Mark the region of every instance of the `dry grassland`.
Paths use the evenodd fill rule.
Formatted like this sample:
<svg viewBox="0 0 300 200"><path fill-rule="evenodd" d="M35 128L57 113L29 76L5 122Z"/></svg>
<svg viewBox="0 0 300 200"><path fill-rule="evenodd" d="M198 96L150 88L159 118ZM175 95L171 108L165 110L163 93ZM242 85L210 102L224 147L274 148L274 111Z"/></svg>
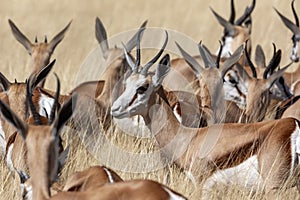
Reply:
<svg viewBox="0 0 300 200"><path fill-rule="evenodd" d="M73 18L73 23L65 38L57 48L52 57L58 59L53 69L61 78L62 92L66 92L83 80L78 79L78 74L89 71L89 66L83 64L85 59L93 49L98 48L94 33L95 16L99 17L105 25L109 36L113 36L125 31L137 28L144 20L148 19L148 27L162 27L183 33L197 42L201 40L214 52L218 47L218 42L223 30L211 13L209 6L213 7L216 11L227 19L229 15L229 0L215 0L211 1L197 0L151 0L147 1L137 0L125 1L99 0L79 1L30 0L19 1L15 0L9 1L0 0L0 71L10 80L16 79L21 81L25 80L31 71L28 61L29 57L23 47L12 36L7 20L11 18L32 41L36 34L41 41L45 34L50 38L60 30ZM289 56L291 45L291 33L284 26L274 11L273 6L291 18L290 1L275 0L269 1L258 0L253 14L252 45L262 44L268 59L272 53L272 42L276 43L277 47L283 50L282 64L289 63ZM192 199L199 199L199 189L195 189L189 179L174 166L170 165L162 169L147 173L127 173L123 171L118 171L125 180L136 178L149 178L164 183L167 179L170 187ZM74 137L72 131L66 131L64 135L65 143L71 145L71 153L60 180L62 184L67 176L77 170L81 170L91 165L102 164L101 160L97 160L87 151L78 138ZM116 145L134 152L146 152L155 150L155 142L150 139L140 139L124 134L120 131L108 133L111 142ZM233 185L228 188L217 186L212 194L214 199L262 199L262 193L252 194L243 187ZM13 181L3 160L0 164L0 200L16 199L13 195L14 188L19 188L13 185ZM282 191L281 199L299 199L300 197L295 188ZM236 1L237 15L241 15L245 6L251 4L250 0ZM49 76L46 87L53 89L53 75ZM125 167L122 163L118 164L129 172L133 163L127 162ZM118 158L118 156L108 152L106 156ZM300 11L300 2L296 1L297 10Z"/></svg>

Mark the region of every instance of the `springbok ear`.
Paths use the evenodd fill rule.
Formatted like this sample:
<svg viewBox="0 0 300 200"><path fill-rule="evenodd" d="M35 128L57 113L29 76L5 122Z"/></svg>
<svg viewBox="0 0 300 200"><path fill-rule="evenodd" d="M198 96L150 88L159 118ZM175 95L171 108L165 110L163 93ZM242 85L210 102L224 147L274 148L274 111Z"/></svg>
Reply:
<svg viewBox="0 0 300 200"><path fill-rule="evenodd" d="M58 44L61 42L65 35L65 34L69 28L72 22L72 19L62 31L61 31L51 40L49 44L51 54L52 52L53 54L53 52Z"/></svg>
<svg viewBox="0 0 300 200"><path fill-rule="evenodd" d="M223 64L222 68L221 69L221 74L222 78L224 77L228 70L232 68L234 64L235 65L238 62L243 54L244 48L245 50L245 46L244 44L242 45L227 59L226 60Z"/></svg>
<svg viewBox="0 0 300 200"><path fill-rule="evenodd" d="M58 172L57 174L59 174L64 166L67 160L69 153L70 146L67 146L63 152L61 152L58 158L58 169L57 173Z"/></svg>
<svg viewBox="0 0 300 200"><path fill-rule="evenodd" d="M227 31L229 35L233 37L235 34L235 28L233 24L232 24L228 21L222 17L211 8L210 8L216 18L221 26L223 26L226 31L226 33Z"/></svg>
<svg viewBox="0 0 300 200"><path fill-rule="evenodd" d="M25 141L27 135L28 127L14 112L10 109L8 105L7 105L2 101L0 99L0 111L3 117L16 128L19 134L21 134L22 137Z"/></svg>
<svg viewBox="0 0 300 200"><path fill-rule="evenodd" d="M17 41L18 41L24 46L30 56L32 53L32 49L31 51L32 45L32 44L29 40L17 27L13 22L13 21L9 19L8 21L11 28L13 34Z"/></svg>
<svg viewBox="0 0 300 200"><path fill-rule="evenodd" d="M286 66L280 70L279 70L271 75L271 76L267 78L266 88L269 89L272 87L276 80L278 80L284 73L287 68L293 64L293 62L290 63Z"/></svg>
<svg viewBox="0 0 300 200"><path fill-rule="evenodd" d="M243 80L247 83L248 81L252 79L252 77L250 77L246 70L245 70L243 66L238 63L236 63L236 66L240 75L242 79Z"/></svg>
<svg viewBox="0 0 300 200"><path fill-rule="evenodd" d="M206 47L202 44L200 43L198 46L199 51L205 65L205 68L213 67L217 67L215 60L213 59L211 54L207 47Z"/></svg>
<svg viewBox="0 0 300 200"><path fill-rule="evenodd" d="M141 40L144 32L144 31L141 30L144 30L148 22L147 20L143 22L143 23L136 34L126 43L126 46L127 52L131 52L132 49L137 45L137 41L138 37L140 31L142 31L140 34L140 38Z"/></svg>
<svg viewBox="0 0 300 200"><path fill-rule="evenodd" d="M283 15L275 8L274 9L281 19L283 23L284 23L286 27L292 31L294 35L300 35L300 31L299 27L298 27L291 21Z"/></svg>
<svg viewBox="0 0 300 200"><path fill-rule="evenodd" d="M107 58L107 55L106 55L109 48L108 42L107 39L107 34L103 24L101 20L97 17L96 19L95 26L95 32L96 38L101 48L102 52L104 58Z"/></svg>
<svg viewBox="0 0 300 200"><path fill-rule="evenodd" d="M76 105L77 99L77 93L74 93L70 99L63 105L58 114L56 119L55 119L53 124L52 127L52 134L53 138L59 137L58 136L60 131L68 120L69 120L72 115Z"/></svg>
<svg viewBox="0 0 300 200"><path fill-rule="evenodd" d="M45 67L37 74L35 76L32 80L32 84L31 87L32 89L36 87L41 81L45 79L53 67L56 61L56 59L55 59Z"/></svg>
<svg viewBox="0 0 300 200"><path fill-rule="evenodd" d="M8 81L8 80L0 71L0 80L3 91L8 91L8 90L12 83Z"/></svg>
<svg viewBox="0 0 300 200"><path fill-rule="evenodd" d="M195 74L197 77L198 78L199 78L201 74L204 69L192 56L188 53L176 42L175 42L177 46L185 60L192 69Z"/></svg>
<svg viewBox="0 0 300 200"><path fill-rule="evenodd" d="M160 61L157 68L154 76L153 77L153 83L155 88L159 87L162 84L163 80L170 70L170 58L169 54L166 54Z"/></svg>
<svg viewBox="0 0 300 200"><path fill-rule="evenodd" d="M264 52L261 46L262 45L258 45L256 46L255 57L255 62L257 66L257 67L261 69L266 67L265 56Z"/></svg>
<svg viewBox="0 0 300 200"><path fill-rule="evenodd" d="M251 21L251 15L254 9L256 4L256 0L253 0L251 6L249 7L248 5L245 9L243 14L240 18L236 20L235 25L239 25L240 26L250 18L250 23L253 23ZM250 24L251 27L252 24ZM246 25L247 27L247 24Z"/></svg>

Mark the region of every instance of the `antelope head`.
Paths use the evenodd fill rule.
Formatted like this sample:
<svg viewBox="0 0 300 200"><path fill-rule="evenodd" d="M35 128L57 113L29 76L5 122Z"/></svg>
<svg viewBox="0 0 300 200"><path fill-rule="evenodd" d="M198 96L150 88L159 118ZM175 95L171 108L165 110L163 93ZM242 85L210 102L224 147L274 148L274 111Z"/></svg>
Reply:
<svg viewBox="0 0 300 200"><path fill-rule="evenodd" d="M105 80L106 82L101 96L98 97L98 100L107 99L111 94L112 90L115 86L116 82L120 80L130 67L128 65L125 59L124 53L122 49L115 46L115 47L110 48L108 42L107 33L103 24L101 20L97 16L95 26L95 32L96 38L100 46L105 63L106 69L103 76L106 77L110 77ZM143 32L147 24L146 20L141 26L138 31L125 45L128 53L136 46L137 42L137 38L140 32L142 38Z"/></svg>
<svg viewBox="0 0 300 200"><path fill-rule="evenodd" d="M60 167L59 157L60 139L59 135L64 125L72 115L74 107L76 104L77 95L75 93L70 100L65 103L58 113L56 117L53 118L53 122L50 120L48 125L33 125L27 124L22 120L4 103L0 99L0 110L2 117L15 127L25 143L27 151L27 160L29 171L32 176L30 179L30 184L34 189L32 192L33 199L38 199L49 198L49 188L56 178ZM24 173L19 171L18 174L21 175L21 187L29 179L28 175L24 176ZM26 191L22 191L28 196L30 188L26 187Z"/></svg>
<svg viewBox="0 0 300 200"><path fill-rule="evenodd" d="M5 92L8 99L9 104L19 116L25 117L21 119L23 119L27 118L26 117L26 92L26 86L27 80L24 82L17 82L15 79L15 82L10 82L1 72L0 75L0 81L3 91ZM54 65L56 60L54 60L36 74L35 75L34 81L32 81L32 88L36 88L33 92L35 98L34 98L39 108L40 114L46 117L46 114L44 109L45 107L49 114L51 110L47 110L50 104L50 108L53 102L53 98L48 97L50 98L41 99L42 95L39 90L36 86L45 79Z"/></svg>
<svg viewBox="0 0 300 200"><path fill-rule="evenodd" d="M280 70L273 72L278 66L280 62L281 56L281 52L279 49L274 55L269 64L265 69L262 78L257 77L257 71L252 62L247 51L245 51L246 56L250 67L252 72L252 76L249 75L241 65L237 63L237 67L241 76L246 84L248 89L246 101L246 114L248 122L253 122L262 121L264 118L268 107L270 102L270 89L278 79L282 76L284 72L291 64L291 63L286 66Z"/></svg>
<svg viewBox="0 0 300 200"><path fill-rule="evenodd" d="M198 93L201 98L201 103L203 107L208 107L210 108L215 112L213 113L220 116L214 116L216 122L220 122L220 120L224 118L218 114L216 110L225 111L222 107L224 100L224 96L223 81L226 74L233 66L236 62L237 63L243 54L244 49L244 45L240 46L220 67L219 61L220 62L221 51L220 49L218 57L216 62L212 56L207 49L201 44L198 45L200 53L205 65L205 67L202 66L189 54L178 44L176 43L182 55L186 61L192 69L199 80L199 89ZM242 98L237 96L236 98Z"/></svg>
<svg viewBox="0 0 300 200"><path fill-rule="evenodd" d="M105 60L105 66L109 66L106 68L111 71L114 70L124 74L127 70L129 66L128 65L125 59L122 48L114 47L110 48L108 42L107 34L104 26L100 19L97 16L95 26L95 32L96 38L100 46L102 53L103 57ZM146 20L141 26L138 31L125 45L128 52L129 53L135 47L137 43L137 38L140 31L141 33L141 38L147 24Z"/></svg>
<svg viewBox="0 0 300 200"><path fill-rule="evenodd" d="M124 46L124 52L128 63L132 70L132 72L125 81L125 90L113 104L111 108L111 112L113 117L118 118L124 118L131 117L137 115L143 115L146 124L150 123L149 122L149 109L153 103L155 93L161 88L162 81L167 74L169 70L170 64L170 58L168 54L162 58L158 65L157 69L155 74L148 72L149 68L157 61L163 52L166 46L168 39L168 35L166 31L166 38L164 43L161 49L156 56L152 59L145 65L141 69L140 62L140 40L138 36L137 50L136 61L135 63L128 54L126 49Z"/></svg>
<svg viewBox="0 0 300 200"><path fill-rule="evenodd" d="M294 0L293 0L291 4L292 11L295 19L295 23L294 23L290 20L281 14L278 10L274 8L277 13L280 17L283 22L287 28L291 30L293 34L292 38L293 46L290 56L290 59L294 62L298 62L299 60L299 45L300 37L299 20L297 14L294 7Z"/></svg>
<svg viewBox="0 0 300 200"><path fill-rule="evenodd" d="M220 24L220 25L224 27L224 31L223 33L222 40L224 44L224 47L222 51L222 57L227 57L246 41L250 39L251 29L252 23L251 19L251 15L255 7L256 1L257 0L252 0L252 5L249 7L247 6L242 16L236 20L235 19L235 13L234 0L231 0L231 14L229 20L227 20L222 17L218 14L211 8L212 11L214 15L217 19ZM251 50L251 46L249 46L249 51Z"/></svg>
<svg viewBox="0 0 300 200"><path fill-rule="evenodd" d="M49 64L51 56L53 53L58 44L61 42L70 26L72 21L70 21L66 27L55 36L53 38L49 43L46 35L45 38L43 42L38 42L37 36L35 39L35 42L33 43L22 33L14 23L13 21L9 19L8 21L11 28L13 34L17 41L18 41L24 46L28 53L31 57L31 66L33 67L32 72L32 74L38 73L44 67ZM43 80L40 84L39 86L43 87L45 82L45 80Z"/></svg>
<svg viewBox="0 0 300 200"><path fill-rule="evenodd" d="M281 50L276 51L276 47L274 43L273 44L273 56L268 65L266 63L265 55L263 50L261 46L257 45L255 53L255 62L257 67L255 68L252 63L249 56L248 52L246 52L247 56L248 62L251 66L250 67L252 71L254 77L265 78L269 76L274 72L276 67L279 66L281 59ZM292 96L292 94L283 77L280 77L275 83L271 90L272 92L273 97L278 98L276 99L284 100Z"/></svg>

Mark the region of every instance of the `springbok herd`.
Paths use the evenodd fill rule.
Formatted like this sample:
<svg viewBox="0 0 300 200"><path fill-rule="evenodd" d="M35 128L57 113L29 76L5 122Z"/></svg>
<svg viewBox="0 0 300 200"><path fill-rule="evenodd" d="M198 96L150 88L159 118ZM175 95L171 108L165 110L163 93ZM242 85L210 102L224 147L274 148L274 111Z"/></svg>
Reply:
<svg viewBox="0 0 300 200"><path fill-rule="evenodd" d="M67 179L64 185L55 190L56 181L67 160L69 148L65 147L60 135L65 125L76 131L104 132L116 126L113 119L133 118L138 115L142 117L144 124L153 135L159 148L167 147L171 142L173 146L166 148L163 154L189 176L198 190L202 190L202 199L210 198L210 189L218 182L233 182L263 191L267 199L276 199L281 188L287 184L300 190L299 164L300 160L300 102L300 66L292 73L285 72L288 67L298 62L300 51L299 45L300 37L299 20L294 6L295 1L291 1L291 11L295 19L289 19L274 7L274 11L283 23L281 29L288 28L292 33L291 63L280 64L282 51L273 42L273 56L267 62L262 47L258 44L255 49L254 59L251 58L251 45L252 13L255 8L256 1L252 0L251 4L245 8L243 15L236 19L234 1L231 0L231 14L228 21L211 8L212 13L224 30L217 53L213 54L201 41L198 45L199 55L190 55L181 42L175 42L183 58L170 59L170 55L165 52L169 36L168 32L164 30L164 42L154 57L144 65L141 64L141 43L146 27L147 21L143 23L134 36L127 42L122 43L123 48L109 47L106 30L100 19L96 17L95 34L103 55L107 69L103 80L84 82L65 95L60 95L60 81L56 73L56 92L44 88L45 80L55 63L50 58L57 46L63 39L70 26L71 22L49 42L46 36L43 42L31 42L19 29L11 19L7 21L16 40L24 46L31 58L32 73L27 77L26 82L10 81L0 72L1 89L0 100L1 121L0 138L1 154L18 185L15 189L20 198L37 200L48 199L188 199L159 182L149 180L123 180L117 173L105 166L94 166L76 173ZM164 77L172 78L174 71L185 77L194 92L164 89ZM90 105L97 119L87 120ZM136 56L129 53L136 48ZM148 71L152 67L155 71Z"/></svg>

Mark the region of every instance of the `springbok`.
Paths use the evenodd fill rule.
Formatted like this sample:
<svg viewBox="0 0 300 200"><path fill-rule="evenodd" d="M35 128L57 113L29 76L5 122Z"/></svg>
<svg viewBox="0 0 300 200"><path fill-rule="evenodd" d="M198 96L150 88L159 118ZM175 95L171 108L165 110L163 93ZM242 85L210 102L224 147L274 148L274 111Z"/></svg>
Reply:
<svg viewBox="0 0 300 200"><path fill-rule="evenodd" d="M29 78L26 85L26 93L27 91L26 97L29 109L31 114L26 120L27 123L33 125L44 125L51 124L55 116L56 110L59 106L58 104L58 100L60 89L60 83L58 78L56 75L57 81L57 89L54 102L50 112L47 115L47 117L42 116L37 112L35 104L32 98L33 96L32 91L34 91L37 84L36 79L35 81ZM24 142L20 135L15 132L15 133L11 135L8 139L8 143L6 147L6 158L8 166L12 172L13 170L16 169L26 172L28 171L26 160L27 152ZM60 145L59 153L61 154L63 151L62 140L60 140L59 147ZM62 154L63 159L68 154L68 150ZM63 166L64 162L59 165Z"/></svg>
<svg viewBox="0 0 300 200"><path fill-rule="evenodd" d="M177 43L176 44L182 55L193 71L198 79L199 84L199 88L197 88L195 94L200 96L201 102L201 107L207 107L211 109L213 114L212 119L213 117L212 124L224 122L237 122L242 112L235 104L234 102L229 101L225 101L225 93L223 85L223 80L225 75L239 60L243 54L244 49L244 45L240 46L230 57L226 59L222 65L219 64L220 58L219 56L216 63L209 52L204 48L202 44L199 44L199 50L202 58L204 62L205 67L203 67ZM233 112L234 116L228 115Z"/></svg>
<svg viewBox="0 0 300 200"><path fill-rule="evenodd" d="M93 120L94 117L90 117L87 111L91 109L95 109L97 113L96 119L98 117L102 126L103 124L103 129L106 130L110 127L111 121L111 117L109 111L111 103L115 99L113 92L114 89L118 88L118 85L129 67L124 57L123 49L116 47L110 48L108 42L107 33L103 24L101 20L97 17L95 21L95 32L96 38L99 44L102 51L102 55L105 61L104 65L106 69L103 76L103 80L94 81L90 81L82 83L73 89L66 95L60 95L60 102L61 104L69 99L73 93L77 93L78 97L79 104L71 120L74 122L74 128L79 129L86 124L89 126L91 125L92 129L97 129L96 127L99 122ZM126 49L130 52L136 46L138 34L141 32L141 36L142 38L142 33L145 28L147 21L145 21L141 26L138 31L126 44ZM54 92L44 89L40 89L52 95L54 95ZM91 120L86 123L83 121L91 119Z"/></svg>
<svg viewBox="0 0 300 200"><path fill-rule="evenodd" d="M28 173L28 164L26 159L28 154L27 148L21 135L15 132L9 139L6 149L7 150L6 159L11 171L15 171L19 174L20 178L16 180L18 184L18 180L21 182L17 185L25 183L24 177L27 177L25 182L30 182ZM41 116L37 111L32 98L32 91L36 85L36 82L32 83L32 77L29 78L26 88L27 92L27 99L28 105L31 115L26 121L29 125L39 126L52 124L58 107L58 99L60 91L60 82L57 76L55 75L57 79L57 90L55 96L55 100L51 109L51 114L50 112L48 118ZM63 148L62 141L59 136L59 144L58 142L59 150L58 167L57 172L60 173L66 161L68 154L69 150L68 146L64 151ZM21 187L21 196L25 197L32 195L29 191L27 192L28 188ZM51 192L55 194L56 190L51 188ZM36 132L32 134L42 134Z"/></svg>
<svg viewBox="0 0 300 200"><path fill-rule="evenodd" d="M30 172L32 174L31 179L32 196L28 196L33 200L50 199L54 200L81 199L116 199L120 197L127 199L134 199L165 200L169 199L176 200L184 200L186 198L173 191L167 187L156 182L148 180L137 180L104 185L104 186L91 190L80 192L61 192L51 197L50 198L49 188L51 184L55 179L57 173L58 163L58 138L60 131L73 112L75 102L76 105L76 95L65 104L64 104L57 116L52 125L40 126L34 126L25 124L13 111L0 100L0 109L4 118L10 122L14 126L25 141L28 152L27 158ZM43 132L43 136L41 136L40 132Z"/></svg>
<svg viewBox="0 0 300 200"><path fill-rule="evenodd" d="M256 1L257 0L253 0L251 6L249 7L247 6L243 14L239 19L235 20L235 13L234 0L231 0L231 14L229 20L227 20L222 17L218 14L211 8L212 11L214 15L218 21L220 25L224 27L224 33L223 31L222 41L224 42L224 46L221 52L221 56L224 57L228 57L233 52L242 44L246 41L249 40L251 41L250 37L252 25L251 15L255 7ZM249 45L247 50L251 53L251 45Z"/></svg>
<svg viewBox="0 0 300 200"><path fill-rule="evenodd" d="M274 199L274 195L286 180L294 174L294 171L298 164L300 134L299 121L293 118L289 118L271 121L248 124L220 124L198 129L188 128L180 125L172 111L166 102L160 98L157 92L162 86L162 82L170 69L170 57L167 55L160 61L154 74L145 67L141 68L137 65L133 72L126 80L125 90L121 96L113 103L111 110L113 117L118 118L125 118L140 115L143 117L146 124L158 143L159 147L163 148L164 155L184 170L190 170L197 179L198 182L204 180L218 170L223 171L229 168L238 166L244 163L247 159L252 158L253 165L247 164L245 170L253 170L259 172L253 176L255 185L261 179L265 181L265 188L270 198Z"/></svg>
<svg viewBox="0 0 300 200"><path fill-rule="evenodd" d="M296 11L294 7L294 0L293 0L291 4L292 11L295 19L295 23L294 23L283 15L275 8L274 8L277 13L280 17L283 22L287 28L291 30L293 34L292 38L293 46L291 51L290 58L293 62L298 62L299 60L299 53L300 55L299 49L300 51L299 45L300 37L299 20ZM289 87L291 87L293 83L300 79L300 69L299 64L297 68L294 72L284 74L284 78Z"/></svg>
<svg viewBox="0 0 300 200"><path fill-rule="evenodd" d="M22 117L22 120L26 120L28 114L28 110L26 96L26 84L27 80L24 82L17 82L15 79L15 82L11 82L0 72L0 84L4 92L1 93L1 99L11 106L15 113ZM47 117L47 114L51 113L51 109L54 101L54 97L42 91L38 87L33 91L34 99L34 104L41 116ZM50 63L37 74L33 83L32 87L35 88L37 84L44 80L52 68L55 62L55 60ZM13 128L7 123L1 119L1 134L5 140L5 147L11 135L15 132Z"/></svg>
<svg viewBox="0 0 300 200"><path fill-rule="evenodd" d="M27 124L22 120L4 103L0 99L0 108L2 115L8 122L12 124L21 136L25 143L27 151L27 158L26 158L28 165L30 175L31 173L32 195L32 199L44 199L45 197L49 197L49 189L52 183L57 177L59 165L58 161L59 149L59 134L64 125L72 115L77 96L73 94L73 96L69 101L65 103L58 113L51 125L41 125L39 126Z"/></svg>
<svg viewBox="0 0 300 200"><path fill-rule="evenodd" d="M62 30L48 43L47 36L45 36L44 42L38 42L37 37L35 38L35 42L33 43L22 33L14 23L13 21L9 19L8 21L12 32L17 41L21 43L24 46L28 53L31 57L30 65L32 68L32 74L36 74L37 73L43 68L50 63L50 59L54 51L57 46L63 39L67 30L68 30L70 26L72 21L69 22L66 27ZM39 85L39 86L44 87L45 81L44 79Z"/></svg>
<svg viewBox="0 0 300 200"><path fill-rule="evenodd" d="M252 76L250 76L243 66L237 63L237 68L241 77L242 77L245 82L247 86L246 106L245 117L244 121L249 122L247 123L259 122L264 119L268 109L273 109L269 108L271 100L271 94L270 90L273 85L278 81L285 71L292 63L291 63L279 70L275 72L271 73L274 69L278 67L281 59L281 52L279 49L274 55L269 64L262 72L260 68L255 67L248 55L247 59L252 72ZM263 77L257 77L263 73ZM259 73L258 75L257 69L259 69Z"/></svg>
<svg viewBox="0 0 300 200"><path fill-rule="evenodd" d="M112 183L119 182L123 181L121 177L116 173L112 170L104 166L92 166L94 167L89 167L89 168L79 172L74 173L70 178L69 176L64 186L63 191L69 191L75 192L90 191L102 186L108 183Z"/></svg>
<svg viewBox="0 0 300 200"><path fill-rule="evenodd" d="M224 32L222 38L224 44L224 48L219 48L218 52L222 57L226 56L227 57L245 42L245 41L250 39L251 29L251 14L253 11L257 0L253 0L252 5L246 8L243 15L235 21L235 13L234 2L235 1L231 0L231 15L228 21L223 18L213 11L213 13L219 22L224 28ZM237 75L231 69L226 75L224 80L228 83L226 89L226 93L232 93L232 96L226 96L227 100L233 101L240 104L243 104L241 96L240 91L243 91L244 86L236 79ZM198 87L197 83L194 82L198 80L194 73L190 68L183 58L178 58L171 61L171 66L176 72L180 74L190 83L194 86ZM198 63L205 64L200 56L194 56ZM175 72L171 71L166 79L173 78ZM244 65L244 58L242 58L240 62ZM233 86L230 82L234 82ZM252 47L248 46L249 50ZM216 56L213 58L216 60ZM224 62L224 59L220 60Z"/></svg>

